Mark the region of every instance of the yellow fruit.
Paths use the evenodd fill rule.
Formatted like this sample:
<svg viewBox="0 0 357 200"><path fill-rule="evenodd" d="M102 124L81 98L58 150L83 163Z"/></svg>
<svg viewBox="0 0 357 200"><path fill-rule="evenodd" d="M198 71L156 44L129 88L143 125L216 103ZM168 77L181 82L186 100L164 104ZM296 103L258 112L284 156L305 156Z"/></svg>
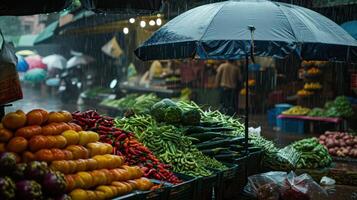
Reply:
<svg viewBox="0 0 357 200"><path fill-rule="evenodd" d="M85 191L87 192L88 200L97 200L96 193L93 191L89 190Z"/></svg>
<svg viewBox="0 0 357 200"><path fill-rule="evenodd" d="M106 194L104 192L100 191L95 191L95 192L97 199L98 200L105 200L106 198Z"/></svg>
<svg viewBox="0 0 357 200"><path fill-rule="evenodd" d="M110 186L106 186L103 185L99 186L96 188L96 191L101 191L105 193L107 199L108 198L113 198L115 196L113 191L112 190Z"/></svg>
<svg viewBox="0 0 357 200"><path fill-rule="evenodd" d="M62 134L62 136L66 138L67 142L67 146L71 145L75 145L79 143L79 135L76 131L70 130L66 130L68 131L64 131Z"/></svg>
<svg viewBox="0 0 357 200"><path fill-rule="evenodd" d="M90 143L99 141L99 135L95 132L91 131L87 131L88 139L87 143Z"/></svg>
<svg viewBox="0 0 357 200"><path fill-rule="evenodd" d="M97 155L92 158L97 161L97 169L103 169L107 167L107 158L101 155Z"/></svg>
<svg viewBox="0 0 357 200"><path fill-rule="evenodd" d="M82 178L82 177L77 174L75 174L71 177L73 177L75 184L75 188L86 188L86 184Z"/></svg>
<svg viewBox="0 0 357 200"><path fill-rule="evenodd" d="M11 112L5 115L3 119L2 118L2 123L5 128L12 129L17 129L23 127L26 123L27 117L26 119L26 115L22 110L18 110L15 112Z"/></svg>
<svg viewBox="0 0 357 200"><path fill-rule="evenodd" d="M85 189L92 187L93 185L93 178L90 173L86 172L78 172L77 175L82 179L84 183L84 187L81 188L87 188Z"/></svg>
<svg viewBox="0 0 357 200"><path fill-rule="evenodd" d="M76 189L72 191L69 195L71 196L72 200L88 200L88 196L86 191L82 189Z"/></svg>
<svg viewBox="0 0 357 200"><path fill-rule="evenodd" d="M79 137L79 144L81 145L85 145L89 143L90 137L89 139L89 134L85 131L80 131L79 133L78 131Z"/></svg>

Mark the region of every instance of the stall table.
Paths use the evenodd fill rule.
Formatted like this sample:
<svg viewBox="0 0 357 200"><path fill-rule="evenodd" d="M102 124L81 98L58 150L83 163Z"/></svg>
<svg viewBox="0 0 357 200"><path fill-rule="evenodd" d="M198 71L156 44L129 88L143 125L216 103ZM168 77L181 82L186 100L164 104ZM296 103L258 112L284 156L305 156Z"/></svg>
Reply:
<svg viewBox="0 0 357 200"><path fill-rule="evenodd" d="M309 133L315 133L315 126L313 126L317 123L330 123L335 124L335 130L342 130L345 126L345 122L343 119L339 118L319 117L304 116L296 115L279 115L277 116L278 122L278 127L287 132L293 132L304 133L305 123L308 125ZM294 123L293 124L288 122L284 123L284 120L292 120L290 121ZM298 126L295 128L290 126ZM288 125L283 126L285 125L283 124L288 124ZM280 124L279 122L280 119Z"/></svg>
<svg viewBox="0 0 357 200"><path fill-rule="evenodd" d="M133 92L136 93L154 93L161 97L166 98L175 97L180 96L180 90L173 89L169 89L154 87L135 86L123 83L121 84L120 85L120 89L128 92L129 93Z"/></svg>

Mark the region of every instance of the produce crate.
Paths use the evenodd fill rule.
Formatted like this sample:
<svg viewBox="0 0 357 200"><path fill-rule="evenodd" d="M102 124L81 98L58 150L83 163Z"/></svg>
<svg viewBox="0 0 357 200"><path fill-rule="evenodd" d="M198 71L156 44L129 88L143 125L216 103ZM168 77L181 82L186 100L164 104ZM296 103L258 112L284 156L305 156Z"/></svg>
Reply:
<svg viewBox="0 0 357 200"><path fill-rule="evenodd" d="M284 111L289 109L294 106L291 106L293 105L288 104L277 104L276 103L275 108L276 115L279 115Z"/></svg>
<svg viewBox="0 0 357 200"><path fill-rule="evenodd" d="M277 116L275 107L274 109L271 109L267 111L268 117L268 124L273 127L277 126L276 125L276 121L278 120L276 118Z"/></svg>
<svg viewBox="0 0 357 200"><path fill-rule="evenodd" d="M277 125L280 131L288 133L294 133L303 134L305 133L305 129L304 122L303 120L290 119L284 118L278 118L277 121Z"/></svg>
<svg viewBox="0 0 357 200"><path fill-rule="evenodd" d="M215 193L215 199L217 200L230 199L235 198L231 195L231 191L233 191L237 190L236 185L238 184L234 184L237 178L238 174L239 166L236 164L222 163L228 167L228 169L220 171L217 171L218 177L218 183L214 189Z"/></svg>
<svg viewBox="0 0 357 200"><path fill-rule="evenodd" d="M202 177L198 178L197 183L197 194L196 199L199 200L209 200L213 199L213 192L218 183L218 175L219 174L215 173L213 175L205 177Z"/></svg>
<svg viewBox="0 0 357 200"><path fill-rule="evenodd" d="M227 181L227 185L225 189L224 199L239 199L240 197L240 195L244 188L247 182L247 176L246 171L247 163L247 156L245 156L234 160L234 162L230 164L234 164L238 166L236 173L236 178L230 181Z"/></svg>
<svg viewBox="0 0 357 200"><path fill-rule="evenodd" d="M320 169L295 169L295 173L298 175L300 175L304 173L306 173L310 175L318 184L323 176L328 176L329 170L331 169L327 168L322 168Z"/></svg>
<svg viewBox="0 0 357 200"><path fill-rule="evenodd" d="M330 169L328 173L328 177L330 177L336 180L336 183L340 185L344 185L357 186L357 171L355 170L342 169L338 168L332 168L334 169Z"/></svg>
<svg viewBox="0 0 357 200"><path fill-rule="evenodd" d="M262 169L262 161L263 153L260 149L260 151L250 152L247 159L247 177L251 175L257 174L261 173Z"/></svg>
<svg viewBox="0 0 357 200"><path fill-rule="evenodd" d="M113 200L139 200L139 195L138 197L137 192L135 192L122 196L112 199Z"/></svg>
<svg viewBox="0 0 357 200"><path fill-rule="evenodd" d="M172 200L194 200L196 196L197 190L197 178L177 173L175 173L176 176L182 180L184 182L176 185L172 185L169 189L166 200L167 199Z"/></svg>
<svg viewBox="0 0 357 200"><path fill-rule="evenodd" d="M168 197L169 192L172 185L172 184L164 182L157 180L152 180L151 178L151 181L155 184L160 184L162 185L161 188L155 189L157 190L146 191L142 191L138 192L137 197L138 195L138 199L143 200L166 200Z"/></svg>

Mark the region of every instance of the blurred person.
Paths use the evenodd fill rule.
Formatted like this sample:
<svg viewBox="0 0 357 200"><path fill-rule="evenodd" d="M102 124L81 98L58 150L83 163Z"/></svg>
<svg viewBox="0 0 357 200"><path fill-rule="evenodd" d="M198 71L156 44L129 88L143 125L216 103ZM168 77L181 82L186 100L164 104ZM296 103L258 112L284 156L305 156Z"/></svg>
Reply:
<svg viewBox="0 0 357 200"><path fill-rule="evenodd" d="M240 85L241 80L242 82L242 77L241 72L239 66L237 66L234 60L229 60L222 64L218 67L216 76L215 83L216 88L219 88L221 92L221 101L224 111L228 114L234 114L236 109L235 108L235 104L237 97L237 89Z"/></svg>
<svg viewBox="0 0 357 200"><path fill-rule="evenodd" d="M161 62L157 60L154 60L150 66L150 69L144 73L139 82L139 85L146 85L148 86L153 78L155 77L159 77L163 72L163 68Z"/></svg>

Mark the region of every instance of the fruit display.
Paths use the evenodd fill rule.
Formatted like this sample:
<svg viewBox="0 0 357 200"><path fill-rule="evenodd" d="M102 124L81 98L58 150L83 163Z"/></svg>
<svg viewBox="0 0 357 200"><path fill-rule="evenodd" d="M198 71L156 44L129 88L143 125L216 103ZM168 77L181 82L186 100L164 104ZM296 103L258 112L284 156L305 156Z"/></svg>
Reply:
<svg viewBox="0 0 357 200"><path fill-rule="evenodd" d="M100 115L94 111L87 111L82 113L78 112L73 113L74 122L82 126L86 130L90 130L98 132L100 136L100 141L106 143L111 144L108 146L112 146L114 154L126 157L125 163L129 165L136 165L141 167L144 173L144 177L160 180L166 181L175 184L182 182L170 171L170 166L162 163L149 149L137 140L134 136L134 134L124 131L121 129L114 127L114 119ZM93 144L88 144L87 147L94 148ZM95 152L92 149L91 152Z"/></svg>
<svg viewBox="0 0 357 200"><path fill-rule="evenodd" d="M306 89L301 89L303 90L299 90L297 93L297 95L303 97L310 96L314 94L314 92L305 90Z"/></svg>
<svg viewBox="0 0 357 200"><path fill-rule="evenodd" d="M302 64L301 62L302 67L322 67L328 64L328 61L308 61L304 60L303 62L302 60Z"/></svg>
<svg viewBox="0 0 357 200"><path fill-rule="evenodd" d="M310 109L308 108L303 107L299 106L295 106L287 110L282 112L283 115L307 115L310 111Z"/></svg>
<svg viewBox="0 0 357 200"><path fill-rule="evenodd" d="M90 199L111 199L117 196L120 196L129 193L130 191L137 190L143 191L148 190L153 187L153 185L148 179L144 178L139 178L141 179L136 179L128 181L114 181L109 185L105 185L99 186L92 190L76 189L71 192L70 195L73 199L85 200Z"/></svg>
<svg viewBox="0 0 357 200"><path fill-rule="evenodd" d="M322 89L322 85L320 83L316 82L311 82L313 83L305 83L304 86L304 90L318 90Z"/></svg>
<svg viewBox="0 0 357 200"><path fill-rule="evenodd" d="M333 132L327 131L327 132L319 137L319 143L323 145L327 148L330 155L340 157L344 157L357 158L357 136L354 136L350 134L343 132Z"/></svg>
<svg viewBox="0 0 357 200"><path fill-rule="evenodd" d="M140 188L149 189L152 185L151 181L141 178L144 174L142 170L137 166L130 166L124 165L124 156L112 155L113 151L113 147L109 144L98 142L100 138L98 133L89 130L84 132L79 125L70 122L73 120L71 113L64 111L47 113L49 112L39 109L35 109L26 114L21 111L9 113L3 118L0 128L1 139L3 148L0 157L0 171L11 178L4 178L2 187L8 190L1 195L6 196L0 199L12 199L15 194L11 191L16 191L16 199L41 199L46 196L55 197L59 196L74 199L86 199L72 191L76 189L86 190L85 193L89 199L106 199L129 193ZM107 185L112 185L110 194L96 196L96 193L102 194L102 188L106 189ZM12 184L11 179L12 177L16 183ZM62 196L69 192L69 196Z"/></svg>
<svg viewBox="0 0 357 200"><path fill-rule="evenodd" d="M306 71L307 74L312 76L317 75L321 73L321 70L320 69L316 67L313 67L311 68Z"/></svg>

